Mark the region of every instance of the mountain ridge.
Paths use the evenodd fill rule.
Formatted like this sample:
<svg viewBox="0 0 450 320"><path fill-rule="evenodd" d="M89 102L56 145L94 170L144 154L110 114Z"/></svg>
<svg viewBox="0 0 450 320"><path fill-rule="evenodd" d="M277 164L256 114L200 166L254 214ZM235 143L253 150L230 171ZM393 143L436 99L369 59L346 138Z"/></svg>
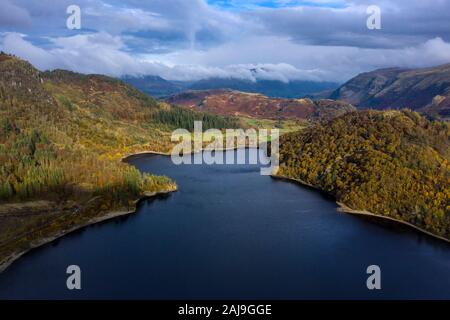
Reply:
<svg viewBox="0 0 450 320"><path fill-rule="evenodd" d="M342 100L352 104L360 108L393 109L409 108L426 113L431 116L446 118L450 116L450 64L444 64L439 66L415 69L397 68L386 68L360 74L348 81L332 93L329 98Z"/></svg>
<svg viewBox="0 0 450 320"><path fill-rule="evenodd" d="M326 99L314 100L307 98L296 99L272 98L259 93L250 93L227 89L214 89L210 90L190 90L168 97L165 101L168 103L178 105L193 110L199 110L224 116L241 116L261 119L284 120L290 119L305 120L317 120L329 119L340 115L346 112L354 111L356 109L351 105L343 102Z"/></svg>
<svg viewBox="0 0 450 320"><path fill-rule="evenodd" d="M293 80L285 82L274 80L259 80L253 81L235 78L211 78L194 81L170 81L158 76L152 75L150 76L143 76L139 77L127 76L120 78L146 93L158 98L165 98L168 96L190 90L202 90L225 89L235 90L252 93L260 93L270 97L289 98L301 98L321 91L334 90L340 85L333 82L322 82Z"/></svg>

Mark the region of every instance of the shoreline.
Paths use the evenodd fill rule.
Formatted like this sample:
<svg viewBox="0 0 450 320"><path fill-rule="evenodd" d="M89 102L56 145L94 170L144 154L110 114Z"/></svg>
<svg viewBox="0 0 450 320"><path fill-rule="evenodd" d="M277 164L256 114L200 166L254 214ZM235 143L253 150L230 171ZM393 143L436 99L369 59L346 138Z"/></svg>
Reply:
<svg viewBox="0 0 450 320"><path fill-rule="evenodd" d="M114 219L120 217L136 213L140 202L151 198L172 193L179 190L176 186L175 189L156 192L146 192L140 197L134 201L135 207L133 210L124 210L110 211L101 216L95 217L81 224L68 229L65 229L50 237L39 239L30 243L30 247L26 249L17 251L12 253L1 260L0 261L0 274L13 264L17 260L30 251L38 248L44 245L48 244L73 232L92 225ZM123 162L131 156L143 154L150 154L170 156L170 153L166 153L155 151L145 151L141 152L137 152L123 157L119 160Z"/></svg>
<svg viewBox="0 0 450 320"><path fill-rule="evenodd" d="M368 211L362 210L356 210L349 207L343 203L335 200L337 199L325 191L319 188L300 179L292 178L274 173L270 176L275 179L290 181L312 189L321 193L329 197L333 198L337 205L336 211L340 212L355 215L372 217L383 220L387 220L393 222L415 229L415 230L439 240L446 241L444 242L450 243L450 239L434 234L422 228L405 221L394 218L381 215L373 213ZM167 153L152 151L146 151L144 152L140 152L123 157L122 160L123 161L135 155L146 154L150 154L167 156L171 156L171 153ZM231 148L218 150L215 151L225 151L241 149L238 147ZM245 149L253 149L255 148L245 147ZM195 152L191 152L192 155ZM207 150L201 150L204 151L209 151Z"/></svg>
<svg viewBox="0 0 450 320"><path fill-rule="evenodd" d="M337 211L340 212L350 214L357 216L363 216L372 217L383 220L387 220L393 222L415 229L415 230L439 240L446 241L444 242L450 243L450 239L434 234L420 227L414 225L408 222L394 218L373 213L365 210L356 210L349 207L343 203L338 201L333 197L337 205ZM293 182L302 185L302 186L311 188L325 194L326 195L331 196L331 195L317 187L306 182L302 180L281 175L273 174L271 177L275 179L285 180Z"/></svg>
<svg viewBox="0 0 450 320"><path fill-rule="evenodd" d="M65 229L50 237L40 239L32 242L30 247L21 251L15 252L6 257L0 261L0 273L2 273L16 261L30 251L50 243L75 231L83 228L120 217L136 213L140 202L152 198L162 195L166 195L178 191L177 186L172 190L167 190L156 192L146 192L134 202L135 206L133 210L121 210L106 212L104 215L95 217L81 224L68 229ZM363 210L355 210L340 202L336 201L337 207L337 211L349 214L363 216L367 216L390 221L415 229L415 230L439 240L450 243L449 239L434 234L424 229L414 225L408 222L390 217L380 215ZM311 188L328 196L331 195L315 186L300 179L292 178L274 173L270 176L275 179L290 181L305 187ZM167 156L171 156L171 153L167 153L149 150L151 151L146 151L138 152L123 156L120 161L124 162L128 159L134 156L148 154ZM237 147L232 148L225 148L217 151L227 151L241 149ZM245 147L245 149L256 149L253 147ZM208 150L202 149L201 153ZM192 155L197 152L191 152Z"/></svg>
<svg viewBox="0 0 450 320"><path fill-rule="evenodd" d="M414 229L422 233L437 239L445 241L445 242L450 243L450 240L446 238L432 233L420 227L414 225L406 221L401 220L394 218L386 216L379 215L365 210L356 210L349 207L343 203L339 202L335 202L339 205L338 206L337 210L340 212L346 213L359 216L363 216L374 217L380 219L391 221Z"/></svg>
<svg viewBox="0 0 450 320"><path fill-rule="evenodd" d="M135 201L135 208L132 210L122 210L106 212L104 215L92 218L86 222L68 229L65 229L50 237L40 239L30 243L30 247L26 249L17 251L12 253L1 260L0 261L0 274L13 264L17 260L30 251L50 243L75 231L95 224L131 214L136 213L139 202L150 198L172 193L178 191L177 187L173 190L169 190L157 192L145 193ZM148 154L167 156L171 156L171 153L150 150L148 151L142 151L129 154L120 158L120 162L125 162L128 158L139 155ZM225 148L216 151L227 151L240 149L237 147L232 148ZM198 152L193 151L189 154L194 154ZM206 151L203 148L200 152ZM247 150L249 147L245 147Z"/></svg>
<svg viewBox="0 0 450 320"><path fill-rule="evenodd" d="M140 202L148 199L153 198L160 196L169 194L177 191L177 187L176 189L156 192L146 192L140 197L133 202L135 206L133 210L121 210L111 211L107 212L103 215L95 217L79 225L77 225L71 228L62 230L56 234L52 236L34 241L31 242L29 248L19 251L14 252L0 261L0 274L13 264L17 260L30 251L50 243L67 235L73 232L84 228L93 225L110 220L121 217L136 213Z"/></svg>
<svg viewBox="0 0 450 320"><path fill-rule="evenodd" d="M202 148L202 150L198 151L191 151L190 153L186 153L186 155L190 155L197 154L201 153L205 151L213 151L222 152L236 150L243 149L247 150L248 149L260 149L260 146L254 147L245 146L247 147L242 147L234 146L236 147L228 148L214 149ZM171 152L149 151L141 151L134 153L125 155L120 158L120 161L124 162L129 158L135 156L148 154L151 155L157 155L166 156L170 157L172 155Z"/></svg>

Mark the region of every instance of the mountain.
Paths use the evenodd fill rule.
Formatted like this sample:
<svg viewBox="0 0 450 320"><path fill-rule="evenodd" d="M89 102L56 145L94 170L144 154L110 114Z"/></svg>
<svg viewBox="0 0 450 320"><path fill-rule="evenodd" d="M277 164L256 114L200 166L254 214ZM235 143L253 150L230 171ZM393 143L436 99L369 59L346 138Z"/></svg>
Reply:
<svg viewBox="0 0 450 320"><path fill-rule="evenodd" d="M450 116L450 64L430 68L414 69L404 69L396 68L382 69L371 72L361 74L352 79L334 91L328 98L342 100L362 108L367 108L386 109L390 108L399 109L407 107L415 110L426 111L437 116L446 117Z"/></svg>
<svg viewBox="0 0 450 320"><path fill-rule="evenodd" d="M196 81L169 81L157 76L152 76L138 77L127 76L122 78L122 80L132 85L140 90L157 98L161 98L188 90L200 90L223 89L228 89L252 93L260 93L270 97L293 98L298 98L307 96L319 92L336 90L338 84L330 82L296 81L291 81L287 83L279 81L261 80L253 82L252 81L233 78L213 78Z"/></svg>
<svg viewBox="0 0 450 320"><path fill-rule="evenodd" d="M188 91L174 95L166 99L168 103L181 106L187 108L225 116L241 116L262 119L282 120L291 119L329 119L343 114L350 111L355 111L354 107L347 103L325 99L314 101L310 99L293 99L271 98L260 94L248 93L231 90L206 90L202 91Z"/></svg>
<svg viewBox="0 0 450 320"><path fill-rule="evenodd" d="M254 82L247 80L234 79L232 78L226 79L213 78L209 79L201 80L189 86L189 90L228 89L253 93L259 93L269 97L292 98L301 98L314 93L337 88L338 84L330 82L323 82L303 81L293 80L286 83L281 81L267 80L259 80Z"/></svg>
<svg viewBox="0 0 450 320"><path fill-rule="evenodd" d="M177 83L168 81L158 76L146 76L140 77L125 76L121 80L146 93L154 97L158 98L167 96L183 91L186 85L187 84L181 83Z"/></svg>
<svg viewBox="0 0 450 320"><path fill-rule="evenodd" d="M140 173L137 169L121 161L123 156L142 151L155 151L166 152L171 149L171 132L180 126L192 128L194 120L203 120L212 127L225 128L233 125L233 120L175 107L159 102L121 81L101 75L84 75L62 70L42 73L27 62L5 54L0 55L0 269L12 259L38 244L87 224L134 210L136 200L149 194L174 190L177 186L169 178Z"/></svg>
<svg viewBox="0 0 450 320"><path fill-rule="evenodd" d="M438 121L430 121L417 113L408 110L398 111L376 111L372 110L348 113L330 121L317 124L300 132L287 134L281 137L280 148L280 167L277 174L283 177L291 178L329 193L342 203L346 211L368 214L368 212L385 217L402 221L436 235L450 240L450 124Z"/></svg>
<svg viewBox="0 0 450 320"><path fill-rule="evenodd" d="M431 103L421 110L422 111L426 114L435 118L450 119L450 95L446 96L438 95L433 98L433 99Z"/></svg>

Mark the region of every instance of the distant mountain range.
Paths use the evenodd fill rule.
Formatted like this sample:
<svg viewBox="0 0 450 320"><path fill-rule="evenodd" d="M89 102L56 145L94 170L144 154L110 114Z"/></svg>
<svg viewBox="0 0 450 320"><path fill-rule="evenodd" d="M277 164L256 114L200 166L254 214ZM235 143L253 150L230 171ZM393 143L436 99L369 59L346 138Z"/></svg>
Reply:
<svg viewBox="0 0 450 320"><path fill-rule="evenodd" d="M430 68L414 69L405 69L397 68L381 69L359 75L347 82L332 93L328 98L342 100L361 108L390 109L410 108L414 110L421 111L433 116L446 118L450 117L450 64Z"/></svg>
<svg viewBox="0 0 450 320"><path fill-rule="evenodd" d="M121 79L142 91L156 98L162 98L188 90L230 89L244 92L259 93L270 97L291 98L301 98L318 92L327 91L332 91L340 85L332 82L292 81L286 83L281 81L267 80L252 81L233 78L213 78L196 81L169 81L157 76L152 76L136 77L126 76Z"/></svg>
<svg viewBox="0 0 450 320"><path fill-rule="evenodd" d="M174 94L183 91L189 85L186 83L177 83L166 80L158 76L151 76L138 77L126 76L121 79L136 88L137 88L143 92L148 94L156 98L159 98Z"/></svg>
<svg viewBox="0 0 450 320"><path fill-rule="evenodd" d="M425 113L429 116L437 118L450 118L450 63L436 67L415 69L392 68L382 69L360 74L339 87L338 83L328 82L296 81L286 82L266 80L252 81L233 78L214 78L197 81L169 81L157 76L133 77L127 76L121 79L146 93L157 98L163 98L187 91L198 90L217 90L227 89L250 93L258 93L268 97L293 99L300 98L323 99L341 100L359 108L388 109L397 109L408 108Z"/></svg>
<svg viewBox="0 0 450 320"><path fill-rule="evenodd" d="M201 80L191 85L189 89L194 90L217 89L230 89L245 92L259 93L269 97L282 98L302 98L311 94L324 91L336 89L340 84L329 82L319 82L295 80L285 83L285 82L270 80L261 80L254 82L246 80L232 79L207 79L205 80Z"/></svg>
<svg viewBox="0 0 450 320"><path fill-rule="evenodd" d="M272 98L260 94L240 92L241 91L219 89L221 90L204 90L186 91L182 93L176 94L166 99L168 103L181 106L189 109L227 116L242 116L263 119L283 120L292 119L306 119L310 120L325 119L330 119L351 111L357 110L353 106L345 102L326 99L312 100L308 98L296 99Z"/></svg>

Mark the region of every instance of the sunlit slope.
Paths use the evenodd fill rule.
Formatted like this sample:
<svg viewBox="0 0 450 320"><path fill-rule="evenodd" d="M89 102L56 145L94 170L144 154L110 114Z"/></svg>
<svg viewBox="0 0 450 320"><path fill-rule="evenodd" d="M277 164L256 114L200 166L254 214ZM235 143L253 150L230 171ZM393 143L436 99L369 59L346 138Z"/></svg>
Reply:
<svg viewBox="0 0 450 320"><path fill-rule="evenodd" d="M301 180L317 187L333 195L341 202L353 209L369 211L381 215L405 221L440 236L450 239L450 126L443 122L430 122L416 112L406 111L367 111L350 113L325 123L320 124L297 133L287 134L281 138L280 175Z"/></svg>

